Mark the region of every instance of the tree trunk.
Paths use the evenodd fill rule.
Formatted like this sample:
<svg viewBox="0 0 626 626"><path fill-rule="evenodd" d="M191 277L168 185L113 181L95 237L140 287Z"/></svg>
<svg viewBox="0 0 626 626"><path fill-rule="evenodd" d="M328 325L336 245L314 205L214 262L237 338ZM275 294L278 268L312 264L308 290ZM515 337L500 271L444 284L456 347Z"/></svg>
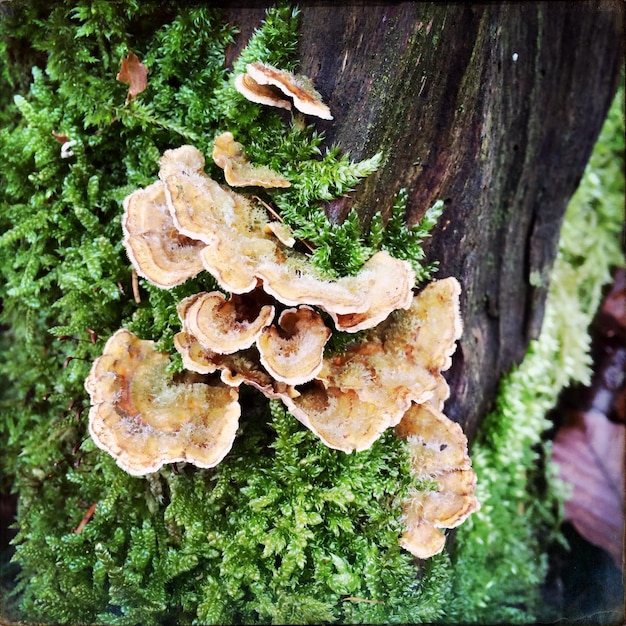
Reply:
<svg viewBox="0 0 626 626"><path fill-rule="evenodd" d="M414 224L437 199L445 200L446 209L426 247L430 260L440 260L439 277L456 276L463 286L462 309L465 329L448 376L452 392L445 411L472 435L494 398L499 377L523 357L529 341L539 333L551 267L555 258L561 222L568 201L576 188L616 88L620 73L623 8L619 2L547 2L474 5L406 2L380 5L307 3L302 7L301 72L311 77L335 116L332 122L315 122L330 144L337 143L355 158L366 158L381 150L386 161L346 202L329 204L330 217L340 221L356 205L365 224L376 210L388 211L399 188L408 189L407 221ZM242 46L264 15L264 7L230 9L228 18L242 29L236 46Z"/></svg>

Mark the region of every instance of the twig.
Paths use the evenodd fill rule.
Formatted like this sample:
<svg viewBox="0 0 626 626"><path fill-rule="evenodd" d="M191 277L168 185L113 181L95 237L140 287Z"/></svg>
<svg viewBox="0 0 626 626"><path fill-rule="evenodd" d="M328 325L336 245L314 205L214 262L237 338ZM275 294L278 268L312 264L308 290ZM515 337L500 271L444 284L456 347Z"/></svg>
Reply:
<svg viewBox="0 0 626 626"><path fill-rule="evenodd" d="M140 305L141 299L139 288L138 276L135 270L133 268L131 275L132 287L135 302Z"/></svg>
<svg viewBox="0 0 626 626"><path fill-rule="evenodd" d="M76 529L73 532L79 535L93 516L96 510L97 502L91 505L84 515Z"/></svg>

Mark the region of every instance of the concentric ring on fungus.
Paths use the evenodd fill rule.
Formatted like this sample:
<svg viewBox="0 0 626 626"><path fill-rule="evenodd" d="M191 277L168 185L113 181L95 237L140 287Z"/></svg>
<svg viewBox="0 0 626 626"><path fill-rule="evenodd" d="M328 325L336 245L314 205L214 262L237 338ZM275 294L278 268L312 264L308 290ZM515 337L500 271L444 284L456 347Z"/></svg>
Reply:
<svg viewBox="0 0 626 626"><path fill-rule="evenodd" d="M163 464L184 461L206 468L216 466L231 449L236 433L241 410L238 400L238 390L221 382L192 374L184 375L181 380L175 380L168 370L169 355L156 350L152 341L141 340L128 330L120 329L107 341L102 356L95 359L84 386L92 398L89 416L89 431L96 445L112 455L120 467L130 474L143 475L157 471Z"/></svg>

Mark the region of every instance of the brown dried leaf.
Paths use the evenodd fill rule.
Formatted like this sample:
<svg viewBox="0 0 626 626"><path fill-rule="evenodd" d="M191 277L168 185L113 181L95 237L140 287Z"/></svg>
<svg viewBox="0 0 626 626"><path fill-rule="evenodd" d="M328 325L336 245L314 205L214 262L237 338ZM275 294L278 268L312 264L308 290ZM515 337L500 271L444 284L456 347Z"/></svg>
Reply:
<svg viewBox="0 0 626 626"><path fill-rule="evenodd" d="M51 134L52 134L55 139L60 143L63 144L69 141L69 137L65 134L57 132L58 131L53 130Z"/></svg>
<svg viewBox="0 0 626 626"><path fill-rule="evenodd" d="M148 69L133 52L129 52L127 56L122 59L120 70L116 77L118 81L129 84L128 95L127 93L126 104L133 100L137 95L146 89L147 85L147 81Z"/></svg>
<svg viewBox="0 0 626 626"><path fill-rule="evenodd" d="M613 283L610 290L602 304L600 311L600 318L603 325L605 334L612 336L616 335L623 337L626 335L626 268L619 268L615 274Z"/></svg>
<svg viewBox="0 0 626 626"><path fill-rule="evenodd" d="M573 523L577 530L585 539L609 552L617 566L622 567L624 520L624 458L626 450L626 426L612 422L601 412L589 411L584 413L572 412L568 414L568 422L557 431L553 447L552 457L559 467L561 478L573 486L573 492L565 506L565 518Z"/></svg>

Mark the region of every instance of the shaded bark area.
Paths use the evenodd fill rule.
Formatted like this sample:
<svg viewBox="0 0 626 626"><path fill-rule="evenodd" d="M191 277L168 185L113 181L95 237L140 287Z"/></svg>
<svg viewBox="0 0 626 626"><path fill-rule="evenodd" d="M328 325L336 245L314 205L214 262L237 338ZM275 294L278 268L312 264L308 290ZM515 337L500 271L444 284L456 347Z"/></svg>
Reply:
<svg viewBox="0 0 626 626"><path fill-rule="evenodd" d="M325 2L302 5L301 72L310 76L335 115L334 122L316 122L329 144L336 143L359 159L381 151L386 159L382 167L355 192L348 202L331 204L332 219L341 220L354 205L366 225L375 211L388 212L400 187L409 190L407 221L414 224L437 199L444 199L447 208L427 245L429 260L440 260L439 277L454 275L462 282L465 331L448 377L452 390L445 411L472 436L494 397L499 377L522 358L529 342L540 330L549 275L556 253L561 222L568 201L577 186L613 96L619 76L624 7L618 2L549 2L472 5L468 4L413 3L333 5ZM228 18L241 26L241 46L263 17L263 5L230 9Z"/></svg>

